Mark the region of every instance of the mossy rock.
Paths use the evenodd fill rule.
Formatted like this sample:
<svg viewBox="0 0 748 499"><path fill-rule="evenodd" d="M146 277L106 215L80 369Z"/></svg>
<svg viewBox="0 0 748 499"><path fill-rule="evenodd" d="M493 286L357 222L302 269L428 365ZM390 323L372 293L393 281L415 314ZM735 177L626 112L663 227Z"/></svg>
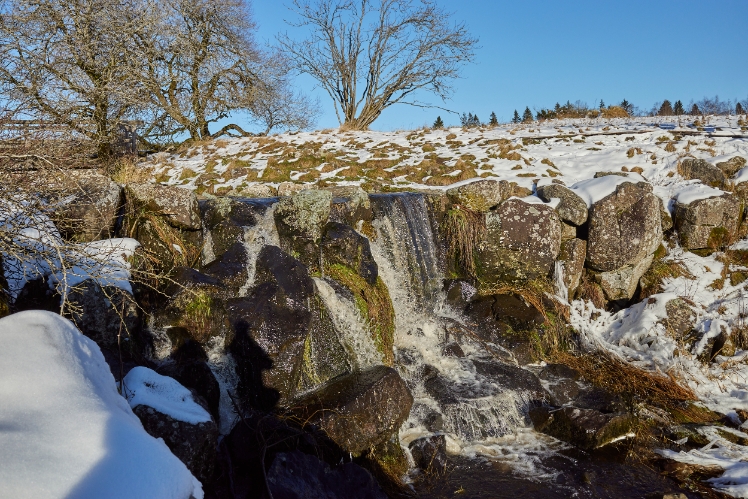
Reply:
<svg viewBox="0 0 748 499"><path fill-rule="evenodd" d="M392 365L394 361L393 347L395 326L394 321L395 316L394 311L388 290L381 278L377 277L375 284L371 285L353 269L339 264L334 264L325 267L325 275L333 279L351 291L356 305L362 318L368 327L372 338L386 365Z"/></svg>

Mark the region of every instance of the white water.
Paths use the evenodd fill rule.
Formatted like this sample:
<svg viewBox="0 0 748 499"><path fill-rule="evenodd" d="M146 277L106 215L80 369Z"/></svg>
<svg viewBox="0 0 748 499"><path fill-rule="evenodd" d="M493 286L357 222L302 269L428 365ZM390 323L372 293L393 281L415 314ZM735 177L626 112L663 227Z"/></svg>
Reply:
<svg viewBox="0 0 748 499"><path fill-rule="evenodd" d="M356 306L352 301L338 295L329 283L323 279L313 278L318 295L322 300L332 320L336 332L341 343L348 353L349 360L353 363L353 369L361 369L382 364L382 357L372 339L369 329L362 319Z"/></svg>
<svg viewBox="0 0 748 499"><path fill-rule="evenodd" d="M274 214L276 205L267 209L263 215L254 226L244 227L244 244L247 254L247 271L248 277L246 283L239 289L239 296L242 297L246 296L249 290L254 284L256 272L256 263L258 255L264 246L269 245L280 247L280 242L274 218Z"/></svg>
<svg viewBox="0 0 748 499"><path fill-rule="evenodd" d="M560 299L563 304L568 304L568 291L567 287L565 283L565 267L563 261L556 261L554 271L554 283L555 293L556 297Z"/></svg>

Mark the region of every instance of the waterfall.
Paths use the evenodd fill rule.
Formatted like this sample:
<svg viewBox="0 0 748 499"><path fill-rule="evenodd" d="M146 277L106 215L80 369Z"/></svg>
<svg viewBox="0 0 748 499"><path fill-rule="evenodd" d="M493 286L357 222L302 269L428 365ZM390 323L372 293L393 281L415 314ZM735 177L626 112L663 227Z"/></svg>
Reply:
<svg viewBox="0 0 748 499"><path fill-rule="evenodd" d="M330 316L341 343L348 353L349 358L353 364L353 369L362 369L383 363L382 357L372 339L369 329L362 319L358 310L352 300L338 295L331 285L322 278L313 278L317 292Z"/></svg>
<svg viewBox="0 0 748 499"><path fill-rule="evenodd" d="M280 247L280 242L274 218L276 204L270 205L258 219L255 225L244 227L244 233L243 238L247 256L247 271L248 277L245 285L240 288L239 293L240 298L246 296L250 288L254 285L257 257L264 246L271 245Z"/></svg>
<svg viewBox="0 0 748 499"><path fill-rule="evenodd" d="M423 196L418 194L371 195L375 218L373 225L377 232L377 239L371 242L371 249L379 268L379 274L388 288L395 311L395 350L397 367L410 387L415 399L413 409L400 434L403 443L434 431L429 421L440 420L441 429L452 443L452 449L465 447L476 442L484 442L510 434L528 426L527 411L530 396L520 390L510 390L478 372L473 361L491 362L482 346L465 341L461 343L465 356L461 358L445 355L443 349L449 337L447 325L459 327L465 319L445 305L437 247ZM438 390L444 391L441 397L434 396L435 386L428 387L424 379L425 368L438 380Z"/></svg>

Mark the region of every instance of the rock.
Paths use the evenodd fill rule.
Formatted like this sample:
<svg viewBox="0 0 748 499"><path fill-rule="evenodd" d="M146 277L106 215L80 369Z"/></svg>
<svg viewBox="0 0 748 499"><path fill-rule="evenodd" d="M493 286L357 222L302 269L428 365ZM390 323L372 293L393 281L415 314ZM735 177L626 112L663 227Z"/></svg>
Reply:
<svg viewBox="0 0 748 499"><path fill-rule="evenodd" d="M577 227L570 225L566 223L562 222L561 227L562 225L562 230L561 241L563 242L577 237Z"/></svg>
<svg viewBox="0 0 748 499"><path fill-rule="evenodd" d="M575 400L580 395L580 388L576 381L579 379L579 373L575 370L562 364L547 364L540 372L538 376L541 380L545 381L544 386L550 395L550 401L552 405L559 406L567 404Z"/></svg>
<svg viewBox="0 0 748 499"><path fill-rule="evenodd" d="M324 235L320 244L323 262L327 266L337 264L344 265L354 270L371 285L375 285L378 274L378 268L371 253L369 240L347 225L335 222L329 222L326 227Z"/></svg>
<svg viewBox="0 0 748 499"><path fill-rule="evenodd" d="M589 215L587 252L586 265L596 271L607 272L638 264L646 257L653 254L662 241L662 230L660 218L661 201L653 194L651 185L642 182L638 183L625 182L618 185L613 193L594 203L590 209Z"/></svg>
<svg viewBox="0 0 748 499"><path fill-rule="evenodd" d="M726 178L723 171L707 162L706 160L689 158L682 161L677 168L678 173L686 180L699 180L706 185L713 187L720 188L724 187L726 182Z"/></svg>
<svg viewBox="0 0 748 499"><path fill-rule="evenodd" d="M470 303L466 311L470 316L479 320L491 320L509 327L514 331L523 332L529 331L543 324L545 320L543 314L520 296L513 294L499 294L479 298Z"/></svg>
<svg viewBox="0 0 748 499"><path fill-rule="evenodd" d="M305 190L287 198L283 198L278 204L275 211L275 216L279 233L286 236L314 241L319 241L322 235L324 227L328 220L332 196L330 192L321 190Z"/></svg>
<svg viewBox="0 0 748 499"><path fill-rule="evenodd" d="M673 225L673 220L670 213L662 203L660 205L660 210L661 226L663 234L672 229Z"/></svg>
<svg viewBox="0 0 748 499"><path fill-rule="evenodd" d="M453 187L447 190L447 195L452 203L460 205L470 210L478 212L486 212L493 207L513 196L523 197L532 194L530 191L517 185L516 183L503 180L486 179L472 182L457 187Z"/></svg>
<svg viewBox="0 0 748 499"><path fill-rule="evenodd" d="M146 405L138 405L132 410L140 420L145 430L155 438L162 438L173 454L183 462L196 478L202 481L211 480L215 461L218 436L218 430L214 421L193 424L177 420Z"/></svg>
<svg viewBox="0 0 748 499"><path fill-rule="evenodd" d="M140 327L140 316L138 306L131 294L121 289L109 286L102 288L98 283L91 279L87 279L72 289L67 298L69 305L69 318L80 329L82 333L96 342L102 348L117 350L118 346L118 336L121 340L120 343L126 351L131 351L135 346L135 340ZM121 313L124 321L120 317Z"/></svg>
<svg viewBox="0 0 748 499"><path fill-rule="evenodd" d="M218 281L225 287L224 294L236 296L241 288L247 285L249 278L247 249L244 244L240 242L236 242L230 247L218 258L207 265L202 270L203 274L213 279Z"/></svg>
<svg viewBox="0 0 748 499"><path fill-rule="evenodd" d="M506 389L524 393L528 397L534 401L542 401L546 399L548 395L537 376L531 372L523 368L493 360L483 359L473 359L473 364L478 374Z"/></svg>
<svg viewBox="0 0 748 499"><path fill-rule="evenodd" d="M250 198L271 198L276 196L277 192L270 184L255 183L244 186L240 186L231 191L229 195Z"/></svg>
<svg viewBox="0 0 748 499"><path fill-rule="evenodd" d="M108 177L94 170L70 170L65 172L66 179L64 189L55 193L57 198L52 218L61 233L66 239L78 242L88 242L112 237L120 210L123 205L123 189Z"/></svg>
<svg viewBox="0 0 748 499"><path fill-rule="evenodd" d="M537 407L530 410L530 415L536 430L572 444L586 450L592 450L603 446L617 439L628 435L634 423L634 418L626 414L605 414L592 409L582 409L574 407L564 407L557 409L552 409L548 407Z"/></svg>
<svg viewBox="0 0 748 499"><path fill-rule="evenodd" d="M446 470L447 465L446 442L445 435L441 434L417 439L408 444L414 462L417 467L426 472L443 474Z"/></svg>
<svg viewBox="0 0 748 499"><path fill-rule="evenodd" d="M741 205L739 200L733 195L726 193L720 196L696 200L688 204L675 203L674 214L674 222L681 245L685 249L718 249L730 243L736 235L741 214Z"/></svg>
<svg viewBox="0 0 748 499"><path fill-rule="evenodd" d="M569 297L573 296L581 281L581 278L584 271L584 266L586 255L587 242L581 239L574 238L566 241L561 244L558 260L562 262L564 271L563 278L564 283L567 288Z"/></svg>
<svg viewBox="0 0 748 499"><path fill-rule="evenodd" d="M4 269L2 255L0 255L0 318L7 316L10 312L9 299L8 288L8 284L4 276Z"/></svg>
<svg viewBox="0 0 748 499"><path fill-rule="evenodd" d="M218 421L219 415L220 387L218 382L206 361L207 357L205 360L194 359L184 360L160 366L157 370L159 374L173 378L186 387L192 390L205 400L206 406L215 421Z"/></svg>
<svg viewBox="0 0 748 499"><path fill-rule="evenodd" d="M413 398L404 381L392 367L376 366L363 371L339 377L296 401L293 410L301 419L320 428L346 452L357 454L384 441L397 431L407 417L413 402Z"/></svg>
<svg viewBox="0 0 748 499"><path fill-rule="evenodd" d="M173 227L185 230L201 230L201 220L198 202L194 192L179 187L156 184L143 183L141 184L127 184L125 188L126 200L137 210L144 210L162 217Z"/></svg>
<svg viewBox="0 0 748 499"><path fill-rule="evenodd" d="M735 175L741 169L746 166L746 159L740 156L736 156L725 162L720 162L716 164L716 168L720 169L726 177L731 177Z"/></svg>
<svg viewBox="0 0 748 499"><path fill-rule="evenodd" d="M736 349L730 333L725 326L720 326L720 332L715 335L708 336L710 330L703 334L706 336L694 345L693 352L701 362L707 364L711 362L718 356L732 357L735 353Z"/></svg>
<svg viewBox="0 0 748 499"><path fill-rule="evenodd" d="M303 453L297 450L277 454L267 474L267 487L275 499L347 499L351 498L372 499L388 499L369 472L352 462L341 464L332 468L314 456Z"/></svg>
<svg viewBox="0 0 748 499"><path fill-rule="evenodd" d="M561 222L553 209L544 205L526 203L520 199L513 198L504 202L496 210L486 214L486 236L478 245L476 256L476 270L480 284L484 287L495 287L501 283L510 284L523 283L533 278L546 277L552 272L560 248L561 236Z"/></svg>
<svg viewBox="0 0 748 499"><path fill-rule="evenodd" d="M634 295L638 286L640 278L644 275L651 265L654 259L654 255L648 255L634 265L627 265L621 268L607 272L592 273L596 282L601 286L607 300L611 301L631 299Z"/></svg>
<svg viewBox="0 0 748 499"><path fill-rule="evenodd" d="M445 282L445 287L446 303L455 310L460 312L465 311L473 298L477 294L477 289L471 284L463 280L449 280Z"/></svg>
<svg viewBox="0 0 748 499"><path fill-rule="evenodd" d="M302 184L291 182L281 182L277 189L277 196L282 197L292 196L304 190L313 190L318 188L315 184Z"/></svg>
<svg viewBox="0 0 748 499"><path fill-rule="evenodd" d="M687 303L681 298L677 298L668 301L665 306L667 317L667 326L668 330L676 340L682 340L692 331L695 326L697 317L695 313Z"/></svg>
<svg viewBox="0 0 748 499"><path fill-rule="evenodd" d="M560 201L555 209L562 220L578 227L587 221L588 209L585 201L573 191L563 185L557 184L548 184L537 188L537 195L546 202L550 202L552 198L558 198Z"/></svg>
<svg viewBox="0 0 748 499"><path fill-rule="evenodd" d="M359 224L363 222L371 222L373 217L373 213L368 195L364 190L357 186L343 186L329 189L333 195L330 217L330 221L343 223L352 227L359 228Z"/></svg>
<svg viewBox="0 0 748 499"><path fill-rule="evenodd" d="M270 204L245 200L241 200L225 197L220 197L199 202L202 215L203 225L211 237L206 237L206 247L203 251L203 264L207 264L221 255L236 242L244 242L245 228L255 226L268 208Z"/></svg>

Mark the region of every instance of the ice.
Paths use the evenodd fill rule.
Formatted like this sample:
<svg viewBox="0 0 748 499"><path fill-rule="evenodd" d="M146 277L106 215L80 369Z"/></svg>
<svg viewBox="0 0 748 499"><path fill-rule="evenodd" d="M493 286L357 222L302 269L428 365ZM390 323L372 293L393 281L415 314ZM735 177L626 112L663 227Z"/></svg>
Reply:
<svg viewBox="0 0 748 499"><path fill-rule="evenodd" d="M115 381L97 345L78 331L70 321L49 312L26 311L0 319L0 473L0 496L15 499L57 498L76 499L183 499L203 497L202 487L181 461L174 456L162 440L151 437L144 429L124 398L119 395Z"/></svg>
<svg viewBox="0 0 748 499"><path fill-rule="evenodd" d="M139 405L147 406L176 420L192 424L207 422L211 420L210 414L201 406L195 402L190 391L172 378L161 375L146 367L139 366L132 368L123 380L124 394L132 409Z"/></svg>

